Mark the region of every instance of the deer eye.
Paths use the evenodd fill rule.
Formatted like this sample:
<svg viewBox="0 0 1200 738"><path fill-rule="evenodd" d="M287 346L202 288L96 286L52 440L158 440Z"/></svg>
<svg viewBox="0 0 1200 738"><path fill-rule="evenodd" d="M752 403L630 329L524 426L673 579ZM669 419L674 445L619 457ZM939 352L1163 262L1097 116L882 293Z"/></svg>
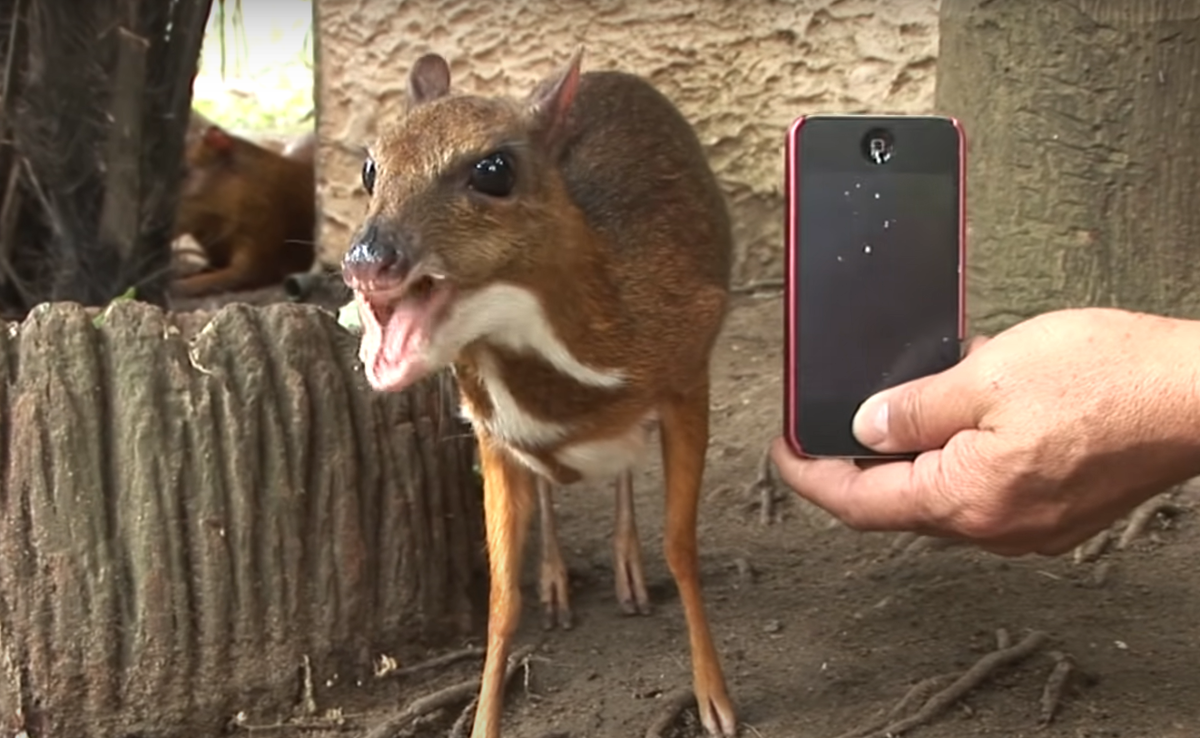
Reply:
<svg viewBox="0 0 1200 738"><path fill-rule="evenodd" d="M470 173L469 186L480 193L494 197L506 197L511 193L515 184L515 173L510 156L504 152L495 152L476 162Z"/></svg>
<svg viewBox="0 0 1200 738"><path fill-rule="evenodd" d="M369 195L373 195L376 177L376 165L374 161L371 157L367 157L364 161L362 168L361 175L362 184Z"/></svg>

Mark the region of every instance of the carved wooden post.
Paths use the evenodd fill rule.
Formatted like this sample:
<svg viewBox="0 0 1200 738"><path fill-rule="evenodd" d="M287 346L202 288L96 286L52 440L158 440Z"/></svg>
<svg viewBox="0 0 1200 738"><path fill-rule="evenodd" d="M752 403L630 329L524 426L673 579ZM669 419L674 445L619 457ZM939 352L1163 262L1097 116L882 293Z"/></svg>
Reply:
<svg viewBox="0 0 1200 738"><path fill-rule="evenodd" d="M197 316L171 314L127 300L101 313L68 304L38 307L25 323L0 330L0 486L0 713L36 738L141 735L211 735L238 710L286 710L297 701L300 666L308 658L317 686L332 676L368 676L372 658L463 633L483 622L477 595L485 580L480 486L473 469L473 439L458 419L453 388L443 376L400 394L379 394L368 388L356 359L357 341L326 312L302 306L226 307L198 332Z"/></svg>

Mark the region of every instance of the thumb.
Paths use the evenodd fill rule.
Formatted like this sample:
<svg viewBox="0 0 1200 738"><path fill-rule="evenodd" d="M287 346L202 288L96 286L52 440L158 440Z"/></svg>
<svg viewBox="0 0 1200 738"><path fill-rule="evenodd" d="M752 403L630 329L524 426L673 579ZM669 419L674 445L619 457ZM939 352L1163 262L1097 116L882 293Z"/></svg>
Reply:
<svg viewBox="0 0 1200 738"><path fill-rule="evenodd" d="M857 439L866 446L883 453L919 452L940 448L957 432L975 428L982 414L983 398L967 378L960 365L940 373L908 382L878 393L865 400L854 417L853 430Z"/></svg>

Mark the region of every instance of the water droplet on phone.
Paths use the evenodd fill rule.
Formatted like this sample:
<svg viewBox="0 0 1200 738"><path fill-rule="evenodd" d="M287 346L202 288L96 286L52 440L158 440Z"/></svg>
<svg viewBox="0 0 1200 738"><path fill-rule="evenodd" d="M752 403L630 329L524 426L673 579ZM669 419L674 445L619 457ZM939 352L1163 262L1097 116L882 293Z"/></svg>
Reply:
<svg viewBox="0 0 1200 738"><path fill-rule="evenodd" d="M850 196L850 192L847 190L843 192L845 196L848 197Z"/></svg>
<svg viewBox="0 0 1200 738"><path fill-rule="evenodd" d="M856 183L855 186L856 190L857 189L861 188L861 183Z"/></svg>
<svg viewBox="0 0 1200 738"><path fill-rule="evenodd" d="M866 254L870 254L872 251L872 247L869 245L864 245L864 247L863 252Z"/></svg>
<svg viewBox="0 0 1200 738"><path fill-rule="evenodd" d="M880 193L876 192L878 193L874 193L874 198L878 200L879 199L881 198Z"/></svg>
<svg viewBox="0 0 1200 738"><path fill-rule="evenodd" d="M886 220L883 223L883 228L885 229L889 229L890 227L890 221Z"/></svg>
<svg viewBox="0 0 1200 738"><path fill-rule="evenodd" d="M943 343L947 343L950 341L950 337L946 336L945 336L941 339Z"/></svg>

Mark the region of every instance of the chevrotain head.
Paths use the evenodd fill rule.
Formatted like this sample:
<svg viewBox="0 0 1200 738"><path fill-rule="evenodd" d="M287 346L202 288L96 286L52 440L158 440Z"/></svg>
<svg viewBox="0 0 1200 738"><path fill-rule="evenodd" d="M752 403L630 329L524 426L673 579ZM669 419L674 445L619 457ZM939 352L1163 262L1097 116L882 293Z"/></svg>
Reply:
<svg viewBox="0 0 1200 738"><path fill-rule="evenodd" d="M222 197L222 184L235 171L235 154L240 141L217 125L205 124L200 130L189 133L185 159L185 171L181 186L176 217L175 237L194 232L206 216L219 208L216 201Z"/></svg>
<svg viewBox="0 0 1200 738"><path fill-rule="evenodd" d="M362 165L362 183L370 197L367 214L343 260L343 275L359 303L364 332L360 353L370 382L378 389L399 390L453 361L465 346L505 327L493 287L506 284L535 284L566 246L559 236L566 227L569 206L556 165L563 143L564 122L579 84L579 52L561 73L539 84L525 100L451 94L449 65L435 53L419 57L409 74L407 109L399 120L382 130Z"/></svg>

